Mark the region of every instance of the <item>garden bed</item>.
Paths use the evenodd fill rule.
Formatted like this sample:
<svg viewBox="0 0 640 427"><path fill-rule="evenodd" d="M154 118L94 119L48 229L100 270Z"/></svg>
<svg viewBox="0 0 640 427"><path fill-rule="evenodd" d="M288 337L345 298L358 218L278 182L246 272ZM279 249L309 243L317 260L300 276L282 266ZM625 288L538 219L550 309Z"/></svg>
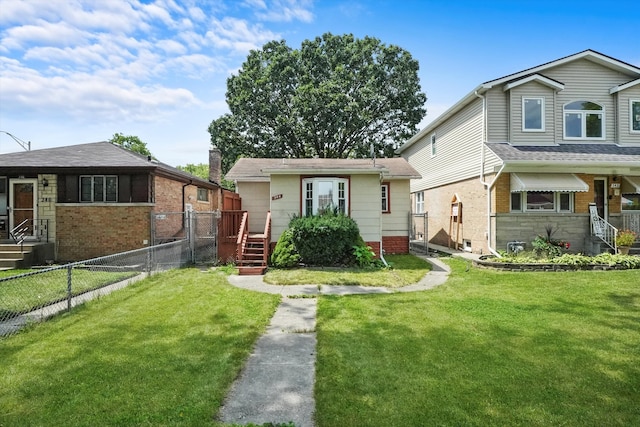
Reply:
<svg viewBox="0 0 640 427"><path fill-rule="evenodd" d="M554 271L552 272L587 270L585 271L602 271L636 269L640 269L640 257L625 255L614 255L605 253L592 257L576 254L566 254L550 259L534 259L530 256L507 256L502 258L498 258L492 255L482 256L479 260L474 261L474 265L481 268L488 268L507 271Z"/></svg>

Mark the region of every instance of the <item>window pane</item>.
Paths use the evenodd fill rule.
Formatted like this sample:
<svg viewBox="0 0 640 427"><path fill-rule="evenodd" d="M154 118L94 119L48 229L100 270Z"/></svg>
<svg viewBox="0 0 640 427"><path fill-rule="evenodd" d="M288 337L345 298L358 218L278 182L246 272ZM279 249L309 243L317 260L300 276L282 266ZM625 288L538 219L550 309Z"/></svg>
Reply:
<svg viewBox="0 0 640 427"><path fill-rule="evenodd" d="M104 177L100 176L94 176L93 179L93 201L95 202L104 201Z"/></svg>
<svg viewBox="0 0 640 427"><path fill-rule="evenodd" d="M561 193L560 196L560 211L570 211L571 209L571 194L569 193Z"/></svg>
<svg viewBox="0 0 640 427"><path fill-rule="evenodd" d="M542 99L524 99L524 129L531 130L542 130Z"/></svg>
<svg viewBox="0 0 640 427"><path fill-rule="evenodd" d="M635 131L640 131L640 101L633 101L632 104L632 129Z"/></svg>
<svg viewBox="0 0 640 427"><path fill-rule="evenodd" d="M113 176L108 176L110 177L106 177L106 201L114 202L117 201L117 177Z"/></svg>
<svg viewBox="0 0 640 427"><path fill-rule="evenodd" d="M313 183L309 182L308 181L305 185L305 209L304 214L307 215L311 215L313 212Z"/></svg>
<svg viewBox="0 0 640 427"><path fill-rule="evenodd" d="M92 190L91 185L92 181L91 177L81 177L81 184L80 182L81 189L80 200L83 202L91 202L92 200Z"/></svg>
<svg viewBox="0 0 640 427"><path fill-rule="evenodd" d="M322 211L326 209L331 207L333 203L333 182L329 181L318 181L318 194L317 198L318 202L318 211Z"/></svg>
<svg viewBox="0 0 640 427"><path fill-rule="evenodd" d="M516 192L512 193L511 194L511 211L521 211L522 209L522 193Z"/></svg>
<svg viewBox="0 0 640 427"><path fill-rule="evenodd" d="M565 137L574 137L578 138L582 137L582 120L581 122L582 114L580 113L565 113Z"/></svg>
<svg viewBox="0 0 640 427"><path fill-rule="evenodd" d="M527 192L527 210L554 210L554 192Z"/></svg>
<svg viewBox="0 0 640 427"><path fill-rule="evenodd" d="M602 137L602 114L586 114L586 129L587 137L598 138Z"/></svg>
<svg viewBox="0 0 640 427"><path fill-rule="evenodd" d="M383 185L381 186L382 200L382 204L381 208L383 212L387 212L388 210L388 194L387 196L388 191L388 187L387 185Z"/></svg>
<svg viewBox="0 0 640 427"><path fill-rule="evenodd" d="M632 194L623 194L622 197L622 205L621 203L622 210L640 210L640 194L630 193Z"/></svg>

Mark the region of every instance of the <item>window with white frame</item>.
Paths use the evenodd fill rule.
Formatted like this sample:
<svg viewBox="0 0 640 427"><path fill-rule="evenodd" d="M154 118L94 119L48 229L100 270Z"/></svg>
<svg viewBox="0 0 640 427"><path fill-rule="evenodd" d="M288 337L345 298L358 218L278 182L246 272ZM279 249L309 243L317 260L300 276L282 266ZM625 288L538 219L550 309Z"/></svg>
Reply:
<svg viewBox="0 0 640 427"><path fill-rule="evenodd" d="M80 176L80 202L117 202L118 186L118 176L113 176L94 175L90 176Z"/></svg>
<svg viewBox="0 0 640 427"><path fill-rule="evenodd" d="M435 133L431 135L430 143L430 147L431 157L435 157L436 155L436 137Z"/></svg>
<svg viewBox="0 0 640 427"><path fill-rule="evenodd" d="M540 97L522 97L522 130L525 132L541 132L545 130L544 113L544 98Z"/></svg>
<svg viewBox="0 0 640 427"><path fill-rule="evenodd" d="M302 180L303 196L302 216L313 215L329 210L337 209L337 211L344 214L348 214L348 180L343 178L320 177L314 178L306 178Z"/></svg>
<svg viewBox="0 0 640 427"><path fill-rule="evenodd" d="M381 186L381 196L382 204L381 209L383 213L389 213L390 211L390 200L389 193L390 187L389 183L383 183Z"/></svg>
<svg viewBox="0 0 640 427"><path fill-rule="evenodd" d="M209 201L209 193L208 189L204 188L198 188L197 191L197 200L206 202Z"/></svg>
<svg viewBox="0 0 640 427"><path fill-rule="evenodd" d="M424 213L424 192L416 192L415 195L415 213Z"/></svg>
<svg viewBox="0 0 640 427"><path fill-rule="evenodd" d="M574 198L573 193L569 192L530 192L511 192L511 212L573 212L574 208Z"/></svg>
<svg viewBox="0 0 640 427"><path fill-rule="evenodd" d="M640 100L631 99L630 102L630 112L631 116L630 120L631 132L640 132Z"/></svg>
<svg viewBox="0 0 640 427"><path fill-rule="evenodd" d="M565 105L563 109L564 113L564 139L596 139L600 140L604 139L605 120L604 109L601 105L590 101L575 101Z"/></svg>

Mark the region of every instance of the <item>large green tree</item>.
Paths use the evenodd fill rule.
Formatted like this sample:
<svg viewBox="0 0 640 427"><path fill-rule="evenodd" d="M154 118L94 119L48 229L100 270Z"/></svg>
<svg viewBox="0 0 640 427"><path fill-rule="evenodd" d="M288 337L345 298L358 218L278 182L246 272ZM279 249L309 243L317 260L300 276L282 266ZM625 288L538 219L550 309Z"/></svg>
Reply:
<svg viewBox="0 0 640 427"><path fill-rule="evenodd" d="M147 144L141 140L139 137L131 135L124 135L121 133L115 133L109 141L114 144L118 145L130 151L138 153L143 155L150 156L154 157L148 148L147 149Z"/></svg>
<svg viewBox="0 0 640 427"><path fill-rule="evenodd" d="M426 96L421 91L418 75L418 62L405 50L397 46L383 44L378 39L370 37L359 39L350 34L338 36L327 33L320 37L304 41L298 51L288 47L285 41L271 41L260 50L251 51L239 72L228 79L226 97L230 112L213 121L209 127L212 144L221 150L223 158L223 169L225 173L238 157L300 157L343 158L368 156L372 145L377 156L392 156L397 146L417 131L416 125L424 118Z"/></svg>

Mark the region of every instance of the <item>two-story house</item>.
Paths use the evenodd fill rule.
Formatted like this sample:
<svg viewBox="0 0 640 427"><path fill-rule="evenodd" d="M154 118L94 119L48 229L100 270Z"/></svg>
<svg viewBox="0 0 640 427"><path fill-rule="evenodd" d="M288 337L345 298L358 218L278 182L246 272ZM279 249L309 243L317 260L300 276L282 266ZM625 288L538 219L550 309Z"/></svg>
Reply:
<svg viewBox="0 0 640 427"><path fill-rule="evenodd" d="M590 49L481 84L399 148L398 152L423 176L410 183L415 212L428 212L428 239L433 243L480 253L506 250L511 242L524 242L527 248L537 235L545 235L547 226L555 230L554 238L571 243L571 251L587 253L614 247L616 228L630 228L640 231L640 68Z"/></svg>

